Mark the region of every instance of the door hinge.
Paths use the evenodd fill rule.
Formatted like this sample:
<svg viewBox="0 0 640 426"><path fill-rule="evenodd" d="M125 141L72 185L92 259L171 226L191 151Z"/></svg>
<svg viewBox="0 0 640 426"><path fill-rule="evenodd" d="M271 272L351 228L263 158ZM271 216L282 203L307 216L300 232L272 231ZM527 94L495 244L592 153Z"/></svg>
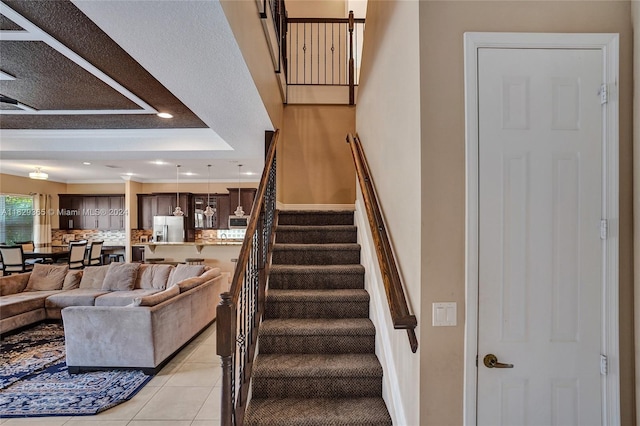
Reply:
<svg viewBox="0 0 640 426"><path fill-rule="evenodd" d="M600 359L600 371L602 375L607 375L608 371L608 367L607 356L601 354Z"/></svg>
<svg viewBox="0 0 640 426"><path fill-rule="evenodd" d="M602 219L600 223L600 237L602 240L606 240L608 236L608 222L606 219Z"/></svg>
<svg viewBox="0 0 640 426"><path fill-rule="evenodd" d="M600 87L598 93L600 97L600 99L601 105L607 103L608 101L608 85L604 82Z"/></svg>

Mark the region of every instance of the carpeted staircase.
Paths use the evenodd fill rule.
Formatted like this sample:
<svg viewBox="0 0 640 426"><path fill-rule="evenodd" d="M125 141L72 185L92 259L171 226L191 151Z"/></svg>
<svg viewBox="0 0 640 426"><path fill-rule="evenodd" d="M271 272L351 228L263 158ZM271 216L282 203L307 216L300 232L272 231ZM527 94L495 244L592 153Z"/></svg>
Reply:
<svg viewBox="0 0 640 426"><path fill-rule="evenodd" d="M252 386L252 398L248 406L244 423L251 426L392 425L391 419L382 396L382 368L374 352L375 328L369 317L369 296L364 287L364 269L360 262L360 251L352 211L280 211L279 216L263 321L260 327L259 350L253 369Z"/></svg>

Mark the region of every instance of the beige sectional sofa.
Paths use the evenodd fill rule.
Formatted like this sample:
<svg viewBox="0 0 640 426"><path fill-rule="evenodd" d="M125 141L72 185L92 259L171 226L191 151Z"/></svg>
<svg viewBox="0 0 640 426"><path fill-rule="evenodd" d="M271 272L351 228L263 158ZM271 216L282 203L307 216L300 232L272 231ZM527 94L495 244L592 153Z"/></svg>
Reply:
<svg viewBox="0 0 640 426"><path fill-rule="evenodd" d="M122 263L86 268L82 271L69 271L60 266L36 265L33 272L0 278L0 332L4 333L46 319L62 319L64 324L67 361L70 373L84 370L110 368L137 368L151 374L157 371L182 347L214 320L220 293L226 291L226 281L218 268L206 270L201 266Z"/></svg>

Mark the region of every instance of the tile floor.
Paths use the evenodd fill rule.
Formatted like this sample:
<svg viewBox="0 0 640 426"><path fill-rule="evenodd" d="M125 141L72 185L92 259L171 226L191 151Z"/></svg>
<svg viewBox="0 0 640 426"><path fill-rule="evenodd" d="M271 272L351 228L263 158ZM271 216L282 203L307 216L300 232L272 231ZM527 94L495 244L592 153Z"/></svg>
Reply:
<svg viewBox="0 0 640 426"><path fill-rule="evenodd" d="M220 391L221 377L220 358L216 355L215 322L191 343L180 352L146 385L130 400L94 416L21 418L0 419L0 425L5 426L23 425L34 426L206 426L220 425Z"/></svg>

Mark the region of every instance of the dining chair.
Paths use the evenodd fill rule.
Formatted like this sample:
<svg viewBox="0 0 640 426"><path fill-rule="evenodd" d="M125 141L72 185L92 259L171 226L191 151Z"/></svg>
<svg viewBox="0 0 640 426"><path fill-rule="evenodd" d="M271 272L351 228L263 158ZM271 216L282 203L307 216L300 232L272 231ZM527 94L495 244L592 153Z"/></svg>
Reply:
<svg viewBox="0 0 640 426"><path fill-rule="evenodd" d="M33 268L33 264L25 264L22 246L19 245L13 246L2 245L4 246L0 246L0 253L2 257L2 267L3 275L9 275L13 273L21 273L31 271Z"/></svg>
<svg viewBox="0 0 640 426"><path fill-rule="evenodd" d="M35 245L33 240L27 240L29 241L15 242L15 244L21 246L23 251L31 252L35 250ZM27 259L26 258L25 263L29 264L40 263L46 263L45 259L43 258L30 258L32 259Z"/></svg>
<svg viewBox="0 0 640 426"><path fill-rule="evenodd" d="M87 266L103 265L102 256L102 247L105 241L93 241L91 244L90 249L88 253Z"/></svg>
<svg viewBox="0 0 640 426"><path fill-rule="evenodd" d="M69 269L83 269L85 266L85 253L87 245L87 240L82 242L70 242L70 249L68 261Z"/></svg>

